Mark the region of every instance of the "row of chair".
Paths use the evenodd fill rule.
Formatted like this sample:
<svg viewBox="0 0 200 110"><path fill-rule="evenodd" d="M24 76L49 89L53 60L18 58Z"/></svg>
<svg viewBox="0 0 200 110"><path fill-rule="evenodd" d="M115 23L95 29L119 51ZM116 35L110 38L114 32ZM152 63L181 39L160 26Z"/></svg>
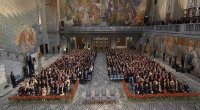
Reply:
<svg viewBox="0 0 200 110"><path fill-rule="evenodd" d="M124 75L122 74L110 74L109 78L110 78L111 81L119 81L124 80Z"/></svg>
<svg viewBox="0 0 200 110"><path fill-rule="evenodd" d="M100 94L100 91L99 90L95 90L94 93L93 97L92 95L92 91L90 90L86 90L86 94L85 103L88 103L86 104L91 103L105 103L103 102L108 103L110 103L108 102L112 103L116 102L116 98L115 91L114 90L110 90L110 96L107 96L106 90L102 90Z"/></svg>

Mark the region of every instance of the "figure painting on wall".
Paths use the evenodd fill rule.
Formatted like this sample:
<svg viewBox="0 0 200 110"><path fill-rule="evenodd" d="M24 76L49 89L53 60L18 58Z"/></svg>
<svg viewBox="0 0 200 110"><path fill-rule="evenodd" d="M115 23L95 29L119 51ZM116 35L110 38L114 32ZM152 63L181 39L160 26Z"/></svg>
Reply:
<svg viewBox="0 0 200 110"><path fill-rule="evenodd" d="M62 20L66 22L66 25L73 26L102 26L100 25L107 26L119 26L123 25L128 26L142 24L146 7L146 0L66 0L64 10L67 10L65 11L66 17Z"/></svg>
<svg viewBox="0 0 200 110"><path fill-rule="evenodd" d="M36 33L34 29L30 26L24 26L23 30L16 36L16 41L15 41L17 46L19 46L19 47L22 51L26 53L30 50L36 46Z"/></svg>

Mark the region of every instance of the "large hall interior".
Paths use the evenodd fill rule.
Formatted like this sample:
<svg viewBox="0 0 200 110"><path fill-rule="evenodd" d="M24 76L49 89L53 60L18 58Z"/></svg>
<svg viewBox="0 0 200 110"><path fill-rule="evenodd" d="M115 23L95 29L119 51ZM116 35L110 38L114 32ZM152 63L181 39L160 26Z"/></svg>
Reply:
<svg viewBox="0 0 200 110"><path fill-rule="evenodd" d="M200 8L200 0L0 0L0 110L200 110Z"/></svg>

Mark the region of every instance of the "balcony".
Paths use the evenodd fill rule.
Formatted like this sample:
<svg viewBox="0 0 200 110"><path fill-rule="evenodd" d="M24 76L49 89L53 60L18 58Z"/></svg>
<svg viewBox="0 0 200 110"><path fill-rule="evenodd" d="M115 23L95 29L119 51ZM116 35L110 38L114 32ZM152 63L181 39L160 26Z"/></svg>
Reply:
<svg viewBox="0 0 200 110"><path fill-rule="evenodd" d="M77 26L75 27L67 27L63 28L63 27L60 28L60 32L61 34L66 33L135 33L142 32L142 26L135 26L131 27L127 26L97 26L85 27L81 26Z"/></svg>
<svg viewBox="0 0 200 110"><path fill-rule="evenodd" d="M175 34L190 35L200 35L200 23L193 23L189 24L176 24L162 25L146 26L143 27L143 31L146 32L162 33Z"/></svg>
<svg viewBox="0 0 200 110"><path fill-rule="evenodd" d="M173 34L190 35L200 35L200 23L192 23L188 24L177 24L161 25L143 26L130 26L132 27L126 26L101 26L103 27L99 26L83 27L82 26L70 27L62 27L60 28L60 32L61 34L72 33L136 33L147 32L154 33L169 34Z"/></svg>

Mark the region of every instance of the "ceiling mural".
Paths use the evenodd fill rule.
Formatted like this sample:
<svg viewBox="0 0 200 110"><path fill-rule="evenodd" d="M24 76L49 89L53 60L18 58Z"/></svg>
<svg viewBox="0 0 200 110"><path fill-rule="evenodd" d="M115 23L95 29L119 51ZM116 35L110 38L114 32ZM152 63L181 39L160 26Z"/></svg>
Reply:
<svg viewBox="0 0 200 110"><path fill-rule="evenodd" d="M65 21L65 25L70 26L125 26L138 25L143 23L143 19L145 15L146 4L146 0L64 0L64 5L61 6L61 10L63 18L62 20ZM64 12L63 10L64 7Z"/></svg>

